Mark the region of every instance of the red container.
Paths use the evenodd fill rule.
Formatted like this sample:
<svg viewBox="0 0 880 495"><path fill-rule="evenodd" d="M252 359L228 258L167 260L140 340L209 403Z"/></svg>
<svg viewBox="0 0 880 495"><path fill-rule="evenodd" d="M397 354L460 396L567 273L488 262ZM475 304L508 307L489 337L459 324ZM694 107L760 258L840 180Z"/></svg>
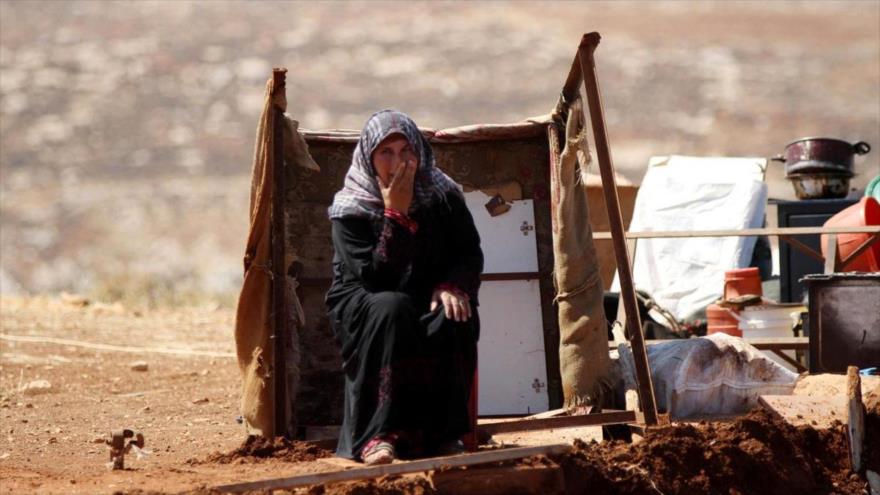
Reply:
<svg viewBox="0 0 880 495"><path fill-rule="evenodd" d="M732 311L717 304L710 304L706 310L708 327L707 328L707 334L720 333L725 333L733 336L742 337L742 333L739 329L739 321L733 316Z"/></svg>
<svg viewBox="0 0 880 495"><path fill-rule="evenodd" d="M874 197L866 196L857 203L841 211L825 222L824 227L856 227L880 225L880 204ZM873 272L880 271L880 241L876 241L871 246L855 259L838 271L843 272ZM843 260L860 246L865 241L872 236L867 233L858 233L854 234L837 234L837 247L839 259ZM821 245L823 256L827 253L827 235L821 235Z"/></svg>
<svg viewBox="0 0 880 495"><path fill-rule="evenodd" d="M729 270L725 272L725 278L723 294L724 299L729 299L744 295L756 295L763 296L759 270L756 266L742 269Z"/></svg>

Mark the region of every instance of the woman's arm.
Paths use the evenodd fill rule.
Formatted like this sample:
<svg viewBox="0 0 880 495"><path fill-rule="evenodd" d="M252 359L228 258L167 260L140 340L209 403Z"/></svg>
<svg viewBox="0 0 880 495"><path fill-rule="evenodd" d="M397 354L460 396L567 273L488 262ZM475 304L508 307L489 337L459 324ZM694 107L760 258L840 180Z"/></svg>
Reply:
<svg viewBox="0 0 880 495"><path fill-rule="evenodd" d="M480 244L480 238L474 223L473 218L464 201L459 195L451 194L447 197L451 210L448 237L451 256L450 269L444 282L453 286L466 293L472 302L476 302L484 260Z"/></svg>
<svg viewBox="0 0 880 495"><path fill-rule="evenodd" d="M335 251L348 269L362 281L366 289L372 292L397 289L402 285L410 267L413 255L414 235L417 226L409 219L389 211L385 217L382 229L377 237L369 220L354 218L332 219L332 240Z"/></svg>

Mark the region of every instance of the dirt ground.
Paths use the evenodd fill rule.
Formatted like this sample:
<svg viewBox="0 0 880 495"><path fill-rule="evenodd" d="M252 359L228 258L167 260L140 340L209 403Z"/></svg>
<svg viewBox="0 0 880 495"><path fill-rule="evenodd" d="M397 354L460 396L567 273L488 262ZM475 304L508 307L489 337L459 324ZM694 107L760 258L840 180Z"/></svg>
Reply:
<svg viewBox="0 0 880 495"><path fill-rule="evenodd" d="M299 465L272 459L241 464L186 462L207 458L212 452L228 452L239 446L245 437L243 427L236 422L239 378L232 341L233 311L209 308L138 312L116 305L82 304L82 300L0 299L0 324L4 336L40 336L111 345L173 349L217 354L199 355L106 351L74 346L0 340L0 479L0 493L109 493L136 489L177 492L186 488L338 468L321 462ZM142 460L127 455L125 472L108 470L109 447L93 441L123 427L143 432L150 455ZM34 380L48 380L51 390L30 396L18 390ZM132 371L131 362L146 361L147 371Z"/></svg>
<svg viewBox="0 0 880 495"><path fill-rule="evenodd" d="M0 493L106 493L140 491L178 492L229 483L339 469L353 464L337 458L321 458L322 452L292 448L261 456L259 446L249 446L253 457L233 454L246 438L242 425L237 423L239 378L232 337L233 310L209 307L160 310L138 310L93 302L77 297L53 298L4 298L0 299L0 416L2 435L0 442ZM109 471L109 447L94 442L123 427L143 433L149 455L140 460L133 454L126 456L126 471ZM497 445L525 445L602 438L599 428L574 428L557 435L552 432L498 435ZM30 394L23 391L29 383L45 379L52 387L46 392ZM147 371L134 371L132 364L139 361L147 363ZM97 345L117 346L114 350L96 349ZM36 336L43 340L60 339L51 343L33 341ZM310 458L319 458L313 462L290 462Z"/></svg>
<svg viewBox="0 0 880 495"><path fill-rule="evenodd" d="M62 298L0 298L0 424L3 430L0 445L0 493L210 493L210 487L223 484L351 468L355 463L330 456L330 452L297 442L257 442L242 446L244 431L237 422L238 372L233 355L233 311L211 307L142 311L70 297ZM660 428L635 445L592 443L601 437L598 427L495 436L496 446L574 442L574 452L557 458L525 460L518 467L547 467L563 472L566 486L558 493L580 493L576 479L587 483L595 493L643 493L657 489L664 493L729 493L759 493L774 486L753 482L768 470L811 493L860 493L865 482L848 471L844 428L839 422L827 431L787 424L770 414L759 412L743 419L725 423L683 424ZM436 493L425 475L414 476L325 487L313 487L306 493ZM130 453L125 471L109 471L109 448L95 441L122 427L143 432L150 455L141 459ZM841 378L827 376L802 383L800 393L839 394ZM27 390L40 380L49 381L49 388L35 393ZM870 390L865 401L874 404L876 391ZM146 371L134 370L137 361L146 363ZM875 410L869 424L877 423L876 405L868 405Z"/></svg>

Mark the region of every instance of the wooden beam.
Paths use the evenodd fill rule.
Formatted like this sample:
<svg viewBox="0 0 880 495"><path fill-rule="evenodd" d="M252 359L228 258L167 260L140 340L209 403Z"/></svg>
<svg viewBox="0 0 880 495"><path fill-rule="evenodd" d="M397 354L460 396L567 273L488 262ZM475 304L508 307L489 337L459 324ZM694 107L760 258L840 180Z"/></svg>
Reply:
<svg viewBox="0 0 880 495"><path fill-rule="evenodd" d="M513 493L564 494L565 488L562 469L555 463L548 464L516 465L497 464L438 470L431 474L430 479L438 495L508 495Z"/></svg>
<svg viewBox="0 0 880 495"><path fill-rule="evenodd" d="M861 233L868 233L875 234L880 233L880 226L866 226L862 227L796 227L774 228L762 228L727 230L666 231L646 232L626 232L626 239L678 238L703 237L736 237L759 236L782 236L826 234ZM612 232L593 232L593 239L607 240L612 238Z"/></svg>
<svg viewBox="0 0 880 495"><path fill-rule="evenodd" d="M536 419L541 419L560 416L567 414L567 408L559 408L527 416L523 419L531 420Z"/></svg>
<svg viewBox="0 0 880 495"><path fill-rule="evenodd" d="M633 353L640 406L645 415L644 419L646 424L653 425L657 423L656 403L637 303L629 255L627 248L623 222L618 195L608 136L606 130L603 107L594 58L594 53L601 38L598 32L590 32L583 37L578 50L578 60L586 92L588 111L594 138L605 202L616 260L621 290L620 296L625 307L626 317L626 324L625 328Z"/></svg>
<svg viewBox="0 0 880 495"><path fill-rule="evenodd" d="M839 259L837 237L833 232L832 234L828 234L826 246L824 265L824 273L827 274L835 273L839 265Z"/></svg>
<svg viewBox="0 0 880 495"><path fill-rule="evenodd" d="M254 491L266 491L284 489L381 477L389 475L399 475L436 470L443 468L466 466L519 459L539 455L557 455L569 452L572 447L566 443L540 446L492 450L490 451L410 461L377 466L372 466L341 471L318 473L216 486L214 490L223 493L240 493Z"/></svg>
<svg viewBox="0 0 880 495"><path fill-rule="evenodd" d="M820 262L820 263L824 263L824 256L809 246L799 241L793 237L789 235L779 235L778 238L788 243L793 247L797 249Z"/></svg>
<svg viewBox="0 0 880 495"><path fill-rule="evenodd" d="M490 435L505 433L554 429L631 423L644 421L636 411L610 411L601 413L571 416L562 416L534 419L524 419L483 424L478 426L479 433Z"/></svg>
<svg viewBox="0 0 880 495"><path fill-rule="evenodd" d="M779 349L774 348L769 350L795 368L798 372L802 372L807 371L806 367L788 355L783 351Z"/></svg>
<svg viewBox="0 0 880 495"><path fill-rule="evenodd" d="M847 430L850 447L850 457L853 472L861 472L863 467L865 426L865 409L862 401L861 382L857 367L850 365L847 369L847 411L848 419Z"/></svg>
<svg viewBox="0 0 880 495"><path fill-rule="evenodd" d="M778 349L785 350L808 350L809 346L809 337L754 337L752 338L744 338L745 342L760 350L774 350ZM645 341L646 345L654 345L664 343L680 341L677 339L652 340ZM609 350L616 350L617 346L613 343L609 343Z"/></svg>
<svg viewBox="0 0 880 495"><path fill-rule="evenodd" d="M284 131L284 109L274 104L272 110L273 133L272 168L273 176L272 191L270 243L271 247L272 293L271 299L272 331L272 383L274 387L274 436L290 437L294 432L290 431L290 408L287 385L287 363L290 334L288 311L289 307L286 268L284 264L285 238L286 227L283 214L284 208L285 174L283 153ZM274 97L277 93L286 99L285 93L286 69L274 69L273 74L273 101L280 101Z"/></svg>
<svg viewBox="0 0 880 495"><path fill-rule="evenodd" d="M839 269L843 271L849 263L859 256L866 250L875 242L880 241L880 233L876 233L866 239L853 251L844 259L840 263Z"/></svg>

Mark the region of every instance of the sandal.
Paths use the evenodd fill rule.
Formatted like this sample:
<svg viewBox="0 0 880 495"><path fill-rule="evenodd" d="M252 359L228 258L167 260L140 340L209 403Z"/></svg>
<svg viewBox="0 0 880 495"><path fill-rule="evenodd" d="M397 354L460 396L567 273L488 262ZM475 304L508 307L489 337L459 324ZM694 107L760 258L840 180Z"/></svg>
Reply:
<svg viewBox="0 0 880 495"><path fill-rule="evenodd" d="M393 443L396 439L396 435L386 435L384 436L377 436L370 440L363 448L361 452L361 460L367 465L391 464L396 458L395 448Z"/></svg>

